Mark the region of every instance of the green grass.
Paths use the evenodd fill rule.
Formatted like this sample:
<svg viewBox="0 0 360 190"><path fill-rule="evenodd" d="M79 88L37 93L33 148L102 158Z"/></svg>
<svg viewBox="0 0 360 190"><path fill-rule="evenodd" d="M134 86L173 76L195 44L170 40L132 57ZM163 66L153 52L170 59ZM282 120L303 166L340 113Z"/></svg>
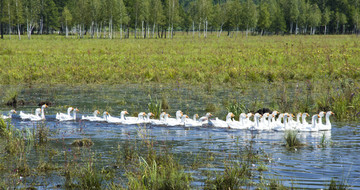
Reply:
<svg viewBox="0 0 360 190"><path fill-rule="evenodd" d="M290 149L293 149L304 145L304 143L303 145L297 136L299 132L294 130L289 130L285 132L285 142L286 142L285 146Z"/></svg>
<svg viewBox="0 0 360 190"><path fill-rule="evenodd" d="M60 36L36 36L31 40L2 40L0 50L0 84L37 84L41 83L52 84L86 84L101 83L111 84L138 83L148 82L202 84L206 83L235 85L250 81L262 82L285 81L303 81L311 79L323 80L326 76L330 80L342 78L360 79L360 47L359 38L350 35L332 36L253 36L246 38L229 38L225 36L217 39L214 35L204 39L194 38L190 35L178 34L176 39L130 39L122 40L116 39L112 40L106 39L65 39Z"/></svg>

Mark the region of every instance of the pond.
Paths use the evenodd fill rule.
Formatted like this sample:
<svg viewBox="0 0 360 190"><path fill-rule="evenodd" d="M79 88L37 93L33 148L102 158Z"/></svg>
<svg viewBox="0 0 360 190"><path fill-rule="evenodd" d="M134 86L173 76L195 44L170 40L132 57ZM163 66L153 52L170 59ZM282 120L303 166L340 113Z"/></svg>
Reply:
<svg viewBox="0 0 360 190"><path fill-rule="evenodd" d="M114 157L110 155L121 146L126 146L125 142L135 143L144 138L152 139L155 148L168 147L193 176L192 188L203 188L206 177L203 171L223 171L224 167L223 160L226 160L229 154L236 154L240 147L244 147L252 142L255 150L262 150L270 156L265 163L269 171L264 171L264 176L281 180L285 186L306 189L314 189L325 188L333 177L339 180L346 179L348 184L355 189L360 188L360 163L357 158L360 153L360 135L358 134L359 124L355 123L340 123L332 122L333 126L332 130L327 132L300 133L299 138L306 146L291 150L284 148L284 132L252 132L245 130L224 129L209 127L188 128L180 127L167 127L147 125L122 125L99 122L80 121L81 114L90 115L95 109L108 111L114 116L119 116L119 112L126 109L131 114L146 110L150 94L152 98L161 100L165 97L169 105L168 111L172 116L179 108L190 115L196 113L205 115L208 102L215 104L216 109L214 115L222 119L227 111L222 105L224 101L234 99L248 103L256 98L260 101L267 102L272 98L261 94L277 93L273 92L266 93L271 87L258 88L258 92L240 89L212 89L210 93L195 87L191 87L179 85L166 86L148 85L120 85L118 86L103 86L69 87L64 86L35 88L11 87L19 90L18 99L23 100L27 104L17 108L17 111L32 112L37 107L36 103L47 100L52 103L51 107L47 108L45 124L50 127L50 141L47 146L61 152L74 151L70 144L76 139L89 138L95 143L91 148L96 156L96 162L103 166L109 165L114 162ZM54 188L59 184L65 183L63 175L57 172L51 172L40 178L33 178L29 181L35 181L38 188ZM80 108L79 120L72 122L58 122L54 117L58 111L65 112L68 105ZM210 156L214 157L211 164L197 168L186 167L187 164L191 164L196 156ZM31 129L38 124L30 121L22 121L18 115L13 115L12 124L19 129L27 127ZM61 166L64 162L64 155L58 155L54 160ZM37 159L39 155L33 151L29 156L30 163ZM326 137L327 147L319 146L322 136ZM117 174L121 179L125 170L118 170ZM2 106L2 110L10 109ZM262 179L253 179L257 181Z"/></svg>

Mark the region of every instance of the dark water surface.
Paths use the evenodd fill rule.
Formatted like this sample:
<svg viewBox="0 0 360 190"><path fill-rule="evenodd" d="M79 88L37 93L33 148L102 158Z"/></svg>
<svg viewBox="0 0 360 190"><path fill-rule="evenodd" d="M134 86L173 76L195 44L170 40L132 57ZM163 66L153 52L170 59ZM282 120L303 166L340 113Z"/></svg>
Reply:
<svg viewBox="0 0 360 190"><path fill-rule="evenodd" d="M60 111L65 112L67 105L80 108L80 113L77 118L81 118L81 114L90 114L96 109L109 111L112 115L117 116L121 110L126 109L131 113L135 112L146 111L149 100L148 94L152 94L152 99L166 97L170 107L169 112L173 115L176 110L180 109L189 114L198 113L202 116L205 112L206 103L210 101L221 107L222 100L235 98L249 103L258 93L243 93L239 90L214 90L210 95L194 88L183 87L141 87L137 85L111 87L101 86L81 88L77 87L65 87L29 89L21 90L19 98L31 103L16 109L20 111L31 112L36 108L35 104L40 101L49 100L54 104L46 110L46 124L52 132L50 146L65 151L71 151L70 145L73 140L86 137L91 138L94 143L92 149L102 158L97 161L105 164L114 161L107 154L117 149L118 145L126 141L134 142L145 137L153 139L157 148L166 145L172 147L171 151L179 157L181 163L186 164L192 163L188 159L197 155L205 155L210 152L214 153L214 160L211 166L203 167L190 171L194 177L193 188L202 188L204 183L203 170L217 170L222 171L224 167L223 161L229 154L238 152L238 145L245 146L249 141L254 140L255 149L261 149L271 156L266 164L269 169L264 175L282 180L285 186L306 189L310 188L314 189L325 188L332 178L341 179L345 177L353 189L360 189L360 134L353 132L359 130L360 125L356 123L333 123L333 130L325 133L328 144L325 148L318 147L324 132L306 133L300 133L300 140L308 145L290 152L284 146L284 133L278 132L266 132L252 133L246 130L221 129L208 127L202 128L167 127L155 126L130 126L77 120L76 122L59 122L55 120L55 112ZM51 188L64 182L64 177L55 174L47 175L45 179L38 179L39 187ZM12 121L17 128L34 127L36 123L28 121L21 121L17 114ZM226 113L225 108L219 108L215 113L220 117ZM264 102L269 101L263 96L258 96ZM59 156L58 163L63 162ZM3 106L1 110L9 110Z"/></svg>

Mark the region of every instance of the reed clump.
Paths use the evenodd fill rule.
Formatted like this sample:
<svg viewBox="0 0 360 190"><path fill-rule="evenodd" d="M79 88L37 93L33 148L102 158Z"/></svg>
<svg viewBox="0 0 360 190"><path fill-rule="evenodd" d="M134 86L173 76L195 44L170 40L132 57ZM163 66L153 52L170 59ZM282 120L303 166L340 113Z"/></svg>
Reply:
<svg viewBox="0 0 360 190"><path fill-rule="evenodd" d="M70 145L77 147L89 147L93 145L94 144L91 139L85 138L82 139L74 140L72 144Z"/></svg>
<svg viewBox="0 0 360 190"><path fill-rule="evenodd" d="M288 130L286 131L285 132L285 137L284 135L285 143L286 143L285 146L290 149L293 149L299 147L304 146L304 144L302 144L297 135L298 135L298 131L294 130Z"/></svg>

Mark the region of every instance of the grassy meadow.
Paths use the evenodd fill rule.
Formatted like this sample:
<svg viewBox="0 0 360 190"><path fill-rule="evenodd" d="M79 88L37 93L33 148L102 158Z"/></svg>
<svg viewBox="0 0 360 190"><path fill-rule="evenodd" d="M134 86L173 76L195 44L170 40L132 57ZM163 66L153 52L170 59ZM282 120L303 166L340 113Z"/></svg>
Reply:
<svg viewBox="0 0 360 190"><path fill-rule="evenodd" d="M224 36L218 38L214 35L206 39L179 34L173 39L127 39L123 40L117 39L66 39L62 36L35 36L29 41L25 37L20 41L14 38L1 41L0 52L1 67L0 84L22 84L26 83L37 84L41 83L50 84L88 84L99 83L114 84L150 82L173 83L180 82L190 84L199 84L210 81L214 84L227 84L236 85L240 83L251 81L257 82L318 80L326 79L331 80L345 78L360 79L360 38L353 36L256 36L232 38Z"/></svg>
<svg viewBox="0 0 360 190"><path fill-rule="evenodd" d="M73 86L87 84L104 84L108 85L125 84L151 84L199 86L205 93L215 95L213 91L225 89L240 90L246 92L255 91L273 96L274 101L267 104L256 105L259 109L263 106L282 111L306 112L317 113L322 110L333 110L337 120L358 120L360 113L360 38L354 35L300 36L248 36L241 35L231 38L224 36L217 38L215 34L211 35L206 39L184 33L177 33L174 39L90 39L86 36L83 40L71 35L68 40L63 36L56 35L40 36L34 35L30 41L24 37L20 41L14 37L10 40L6 37L0 43L0 85L23 85L31 87L45 85L69 85ZM264 92L259 89L253 89L253 84L257 84L255 88L259 88L259 84L264 84L270 92ZM214 102L210 102L206 106L211 108Z"/></svg>

